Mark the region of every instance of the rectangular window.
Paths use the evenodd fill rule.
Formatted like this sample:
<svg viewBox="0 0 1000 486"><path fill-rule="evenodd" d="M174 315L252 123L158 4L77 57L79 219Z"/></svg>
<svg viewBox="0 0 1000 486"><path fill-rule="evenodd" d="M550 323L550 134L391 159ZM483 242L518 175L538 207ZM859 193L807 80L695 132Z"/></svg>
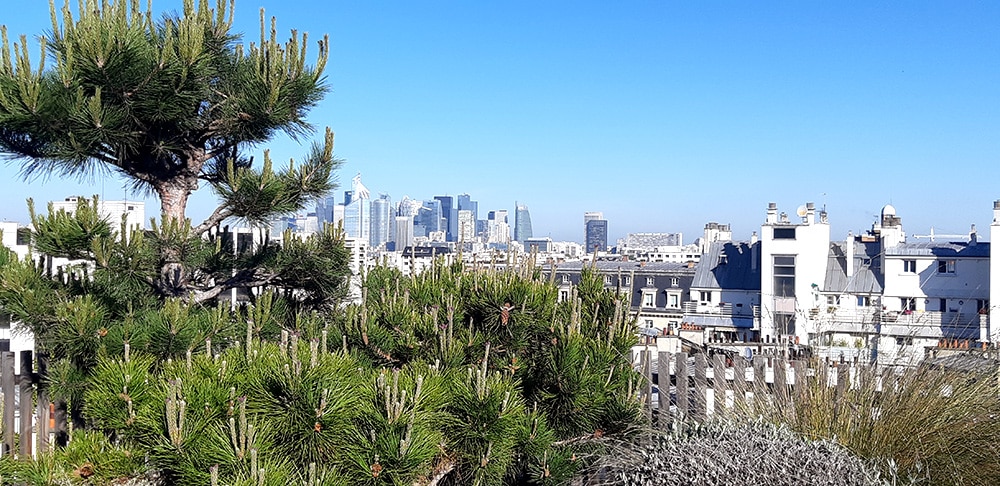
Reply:
<svg viewBox="0 0 1000 486"><path fill-rule="evenodd" d="M795 297L795 256L783 256L775 255L773 258L774 282L774 297Z"/></svg>
<svg viewBox="0 0 1000 486"><path fill-rule="evenodd" d="M677 294L669 294L668 297L668 307L675 308L681 307L679 305L679 297L681 297Z"/></svg>
<svg viewBox="0 0 1000 486"><path fill-rule="evenodd" d="M701 291L700 294L700 301L703 302L711 302L712 300L712 296L711 292L707 291Z"/></svg>
<svg viewBox="0 0 1000 486"><path fill-rule="evenodd" d="M679 285L679 279L676 277L672 277L671 280L671 286L673 286L675 287Z"/></svg>
<svg viewBox="0 0 1000 486"><path fill-rule="evenodd" d="M939 300L939 312L946 312L947 310L947 299L943 298L942 298L940 299Z"/></svg>
<svg viewBox="0 0 1000 486"><path fill-rule="evenodd" d="M793 226L788 228L774 228L773 235L774 239L795 239L795 234L796 230Z"/></svg>
<svg viewBox="0 0 1000 486"><path fill-rule="evenodd" d="M790 335L795 334L795 316L791 313L774 313L775 330L781 335Z"/></svg>
<svg viewBox="0 0 1000 486"><path fill-rule="evenodd" d="M900 298L901 304L901 310L906 311L917 311L916 304L916 298L908 298L904 297Z"/></svg>
<svg viewBox="0 0 1000 486"><path fill-rule="evenodd" d="M871 300L870 296L858 296L857 299L857 306L860 307L870 307L871 305Z"/></svg>
<svg viewBox="0 0 1000 486"><path fill-rule="evenodd" d="M903 260L903 273L916 273L916 260Z"/></svg>
<svg viewBox="0 0 1000 486"><path fill-rule="evenodd" d="M612 277L609 275L605 275L604 278L604 283L607 285L611 285L612 283Z"/></svg>
<svg viewBox="0 0 1000 486"><path fill-rule="evenodd" d="M655 281L654 277L646 277L646 286L649 287L654 287L655 285Z"/></svg>
<svg viewBox="0 0 1000 486"><path fill-rule="evenodd" d="M989 313L989 300L979 299L977 301L977 312L980 314L985 314Z"/></svg>
<svg viewBox="0 0 1000 486"><path fill-rule="evenodd" d="M840 304L840 300L839 296L834 296L830 295L832 296L827 296L827 304L832 306L833 305L838 305Z"/></svg>
<svg viewBox="0 0 1000 486"><path fill-rule="evenodd" d="M630 277L626 276L622 276L621 279L621 285L625 286L630 285Z"/></svg>
<svg viewBox="0 0 1000 486"><path fill-rule="evenodd" d="M560 291L560 302L564 302L568 301L569 297L569 292L565 290L561 290L563 291Z"/></svg>
<svg viewBox="0 0 1000 486"><path fill-rule="evenodd" d="M0 311L0 329L11 329L11 315L8 313Z"/></svg>
<svg viewBox="0 0 1000 486"><path fill-rule="evenodd" d="M561 283L566 284L568 284L570 281L569 276L565 274L562 274L561 277Z"/></svg>
<svg viewBox="0 0 1000 486"><path fill-rule="evenodd" d="M31 241L31 230L28 228L18 228L16 234L16 245L23 246L30 245Z"/></svg>
<svg viewBox="0 0 1000 486"><path fill-rule="evenodd" d="M651 292L644 292L643 295L643 304L642 302L643 307L655 307L655 294Z"/></svg>
<svg viewBox="0 0 1000 486"><path fill-rule="evenodd" d="M956 270L956 260L938 260L937 262L939 274L954 274Z"/></svg>

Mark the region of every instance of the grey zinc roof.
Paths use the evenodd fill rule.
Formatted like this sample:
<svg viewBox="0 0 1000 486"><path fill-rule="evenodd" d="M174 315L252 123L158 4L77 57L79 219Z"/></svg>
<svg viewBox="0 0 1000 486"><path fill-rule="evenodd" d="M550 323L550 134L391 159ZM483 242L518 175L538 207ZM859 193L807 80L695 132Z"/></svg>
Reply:
<svg viewBox="0 0 1000 486"><path fill-rule="evenodd" d="M760 278L760 252L751 250L760 243L751 244L744 242L713 242L706 253L696 267L692 288L750 290L759 290L761 286Z"/></svg>
<svg viewBox="0 0 1000 486"><path fill-rule="evenodd" d="M975 257L988 258L990 255L990 242L979 242L972 244L965 242L927 242L905 243L890 248L886 248L885 252L887 256L924 256L947 257Z"/></svg>
<svg viewBox="0 0 1000 486"><path fill-rule="evenodd" d="M881 293L883 288L883 278L881 273L870 264L866 264L865 260L874 263L878 262L879 244L871 242L831 242L826 274L823 291L830 292L865 294L869 293ZM847 277L846 266L847 262L846 249L846 244L854 244L854 256L853 275L849 278Z"/></svg>
<svg viewBox="0 0 1000 486"><path fill-rule="evenodd" d="M616 272L620 269L624 274L633 270L640 272L670 272L675 273L679 272L690 271L686 263L666 262L649 262L643 263L631 261L597 261L595 263L598 271L603 274ZM573 261L555 265L557 270L580 271L584 265L588 266L592 264L590 261Z"/></svg>

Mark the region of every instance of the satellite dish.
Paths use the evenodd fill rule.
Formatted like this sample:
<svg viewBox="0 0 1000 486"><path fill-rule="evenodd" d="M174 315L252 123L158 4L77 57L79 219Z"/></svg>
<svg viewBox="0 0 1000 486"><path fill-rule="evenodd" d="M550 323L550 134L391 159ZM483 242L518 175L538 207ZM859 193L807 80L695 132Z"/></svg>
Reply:
<svg viewBox="0 0 1000 486"><path fill-rule="evenodd" d="M800 205L797 209L796 214L800 217L804 218L807 214L807 209L805 205Z"/></svg>

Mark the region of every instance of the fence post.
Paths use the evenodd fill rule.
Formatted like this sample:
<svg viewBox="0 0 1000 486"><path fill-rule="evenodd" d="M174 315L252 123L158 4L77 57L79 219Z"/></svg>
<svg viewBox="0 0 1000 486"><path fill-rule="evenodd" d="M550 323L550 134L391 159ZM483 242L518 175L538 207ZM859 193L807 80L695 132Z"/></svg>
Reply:
<svg viewBox="0 0 1000 486"><path fill-rule="evenodd" d="M836 387L836 397L839 402L850 380L850 364L843 362L835 364L837 380Z"/></svg>
<svg viewBox="0 0 1000 486"><path fill-rule="evenodd" d="M784 358L778 357L773 358L774 389L774 393L777 399L781 403L786 402L788 397L787 362Z"/></svg>
<svg viewBox="0 0 1000 486"><path fill-rule="evenodd" d="M746 377L746 371L749 366L749 361L742 356L738 356L733 359L733 368L734 378L732 383L734 392L734 407L747 406L747 393L750 387Z"/></svg>
<svg viewBox="0 0 1000 486"><path fill-rule="evenodd" d="M726 400L726 385L725 387L727 369L725 363L725 356L721 354L715 354L712 361L713 373L713 388L714 410L716 415L720 415L724 413Z"/></svg>
<svg viewBox="0 0 1000 486"><path fill-rule="evenodd" d="M9 455L14 453L15 425L14 415L15 407L14 355L13 352L5 351L0 353L0 387L3 393L3 420L2 455Z"/></svg>
<svg viewBox="0 0 1000 486"><path fill-rule="evenodd" d="M801 399L807 391L808 383L807 370L806 363L800 360L795 360L792 364L794 372L795 383L794 388L797 397Z"/></svg>
<svg viewBox="0 0 1000 486"><path fill-rule="evenodd" d="M32 351L26 350L20 352L20 374L18 378L19 384L19 460L29 460L32 456L33 427L34 389L32 377L33 367Z"/></svg>
<svg viewBox="0 0 1000 486"><path fill-rule="evenodd" d="M752 360L753 372L753 408L755 411L760 409L764 402L765 398L763 395L769 392L766 380L766 372L767 358L762 355L755 355Z"/></svg>
<svg viewBox="0 0 1000 486"><path fill-rule="evenodd" d="M670 410L671 362L671 353L663 351L658 353L658 369L659 407L659 419L662 427L666 428L667 421L666 418L669 414Z"/></svg>
<svg viewBox="0 0 1000 486"><path fill-rule="evenodd" d="M688 376L687 354L683 352L675 354L676 364L676 386L677 416L681 419L686 419L688 414L690 395L688 387Z"/></svg>
<svg viewBox="0 0 1000 486"><path fill-rule="evenodd" d="M695 355L694 384L694 399L692 405L692 416L697 420L705 420L707 413L707 357L703 352Z"/></svg>
<svg viewBox="0 0 1000 486"><path fill-rule="evenodd" d="M652 352L647 349L640 350L640 364L643 377L645 378L641 395L647 420L652 421L652 411L651 400L653 383L652 380L652 370L651 366L652 356Z"/></svg>
<svg viewBox="0 0 1000 486"><path fill-rule="evenodd" d="M49 445L50 421L50 402L46 386L43 382L47 375L48 367L48 356L44 353L38 353L37 358L38 362L37 367L38 372L32 376L34 382L37 389L37 409L36 413L37 439L37 445L36 449L38 453L43 453L48 451Z"/></svg>

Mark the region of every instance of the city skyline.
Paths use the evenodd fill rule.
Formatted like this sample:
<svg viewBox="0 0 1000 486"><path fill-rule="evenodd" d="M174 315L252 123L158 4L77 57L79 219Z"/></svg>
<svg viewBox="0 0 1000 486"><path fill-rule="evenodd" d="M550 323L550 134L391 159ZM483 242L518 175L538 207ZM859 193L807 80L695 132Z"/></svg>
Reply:
<svg viewBox="0 0 1000 486"><path fill-rule="evenodd" d="M472 194L484 212L504 208L514 214L513 200L530 205L534 237L580 241L579 213L600 209L606 215L609 243L633 232L678 232L697 236L708 221L732 224L735 239L745 239L760 226L759 212L771 201L790 213L807 201L829 210L834 236L867 229L885 203L896 205L912 233L964 234L972 223L983 229L991 223L990 206L1000 193L993 180L1000 179L1000 72L997 4L911 2L905 5L768 3L748 5L574 2L481 4L341 4L239 0L234 25L250 43L258 29L258 6L277 18L279 37L294 28L316 37L330 33L329 93L307 117L318 129L328 125L337 132L337 155L348 161L339 173L342 192L356 173L363 172L374 194L409 195ZM110 200L145 198L150 216L156 213L155 201L123 191L121 183L104 175L80 184L52 178L21 184L16 161L8 165L1 218L27 222L26 197L45 200L97 193ZM13 39L23 33L31 39L51 28L47 6L41 3L9 11L3 21ZM270 148L276 162L301 157L318 134L296 141L281 137L250 152ZM214 209L212 192L204 187L191 199L188 214L197 223ZM179 9L180 0L155 0L156 13Z"/></svg>

